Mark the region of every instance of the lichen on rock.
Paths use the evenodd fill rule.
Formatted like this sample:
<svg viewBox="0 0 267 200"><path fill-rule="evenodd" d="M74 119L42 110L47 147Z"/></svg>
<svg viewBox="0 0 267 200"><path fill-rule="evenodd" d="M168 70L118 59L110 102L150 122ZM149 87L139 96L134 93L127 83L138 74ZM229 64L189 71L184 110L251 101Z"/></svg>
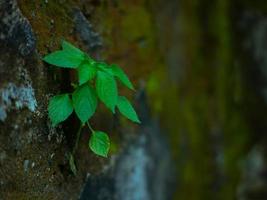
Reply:
<svg viewBox="0 0 267 200"><path fill-rule="evenodd" d="M19 8L18 9L17 1L15 0L1 0L0 3L0 42L7 41L15 47L17 47L17 49L20 53L21 55L25 56L30 54L35 48L35 46L36 40L30 25L28 21L22 14Z"/></svg>
<svg viewBox="0 0 267 200"><path fill-rule="evenodd" d="M16 86L14 83L10 83L4 88L0 89L1 98L0 101L0 120L3 121L6 119L7 115L7 111L11 110L12 109L18 109L27 108L31 111L34 112L36 108L37 104L35 97L33 88L29 85Z"/></svg>

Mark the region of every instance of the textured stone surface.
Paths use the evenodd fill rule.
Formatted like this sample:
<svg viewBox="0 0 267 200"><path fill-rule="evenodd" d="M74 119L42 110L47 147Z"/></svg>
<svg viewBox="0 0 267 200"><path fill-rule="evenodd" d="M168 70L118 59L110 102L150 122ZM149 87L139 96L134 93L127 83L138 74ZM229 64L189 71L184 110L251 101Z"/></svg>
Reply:
<svg viewBox="0 0 267 200"><path fill-rule="evenodd" d="M57 189L58 183L62 182L61 178L62 176L59 172L58 163L64 163L64 156L65 150L61 153L58 152L58 144L54 145L55 140L49 143L48 138L50 131L47 126L46 107L48 98L47 94L49 85L46 71L41 64L35 49L36 41L32 28L28 20L22 14L16 1L11 0L7 1L0 1L0 13L1 17L0 24L0 89L0 142L1 159L0 178L1 182L0 191L0 199L38 199L42 198L59 199L64 199L64 195L68 195L68 191ZM50 155L56 155L61 155L57 161ZM72 195L77 198L78 192ZM57 194L53 194L55 190L57 190Z"/></svg>
<svg viewBox="0 0 267 200"><path fill-rule="evenodd" d="M266 195L266 132L267 128L266 79L266 40L267 27L266 18L267 9L265 1L231 0L202 1L184 0L179 1L149 0L125 0L107 1L89 0L77 1L73 0L47 1L40 0L6 1L0 0L0 160L0 199L102 199L145 200L169 199L173 189L176 193L175 199L203 200L212 199L264 199ZM73 146L78 125L75 116L54 129L47 118L47 105L49 97L60 92L70 92L70 82L76 82L76 74L72 71L58 69L42 63L41 57L50 52L59 49L62 37L88 52L97 59L119 64L126 71L138 91L145 89L148 97L149 106L144 105L144 99L136 103L143 123L141 127L137 127L118 115L113 116L101 106L92 120L93 127L108 132L113 142L110 159L102 159L93 155L88 149L89 130L84 129L77 153L74 157L78 168L77 177L73 176L68 165L68 154ZM132 94L119 85L121 93L130 98ZM177 184L170 182L170 174L177 178ZM157 120L152 120L147 107L151 108L153 115Z"/></svg>
<svg viewBox="0 0 267 200"><path fill-rule="evenodd" d="M17 2L16 0L1 0L0 3L0 16L1 20L0 25L0 35L1 43L8 41L9 45L13 45L15 49L19 50L20 54L24 56L29 54L34 50L35 46L35 38L31 27L28 21L21 13L21 12L18 7Z"/></svg>
<svg viewBox="0 0 267 200"><path fill-rule="evenodd" d="M93 27L91 23L89 22L81 11L75 8L74 13L75 31L82 41L90 53L96 52L103 45L99 34L93 30Z"/></svg>
<svg viewBox="0 0 267 200"><path fill-rule="evenodd" d="M4 121L6 119L8 110L11 110L11 108L17 109L21 109L25 107L29 109L30 111L34 112L36 108L37 104L34 94L33 88L29 85L18 87L17 86L12 84L13 83L9 83L6 88L4 88L0 90L1 96L1 109L0 120Z"/></svg>
<svg viewBox="0 0 267 200"><path fill-rule="evenodd" d="M144 105L140 115L144 122L142 128L129 127L124 129L120 126L121 132L128 132L124 138L117 139L123 147L121 153L112 156L111 161L96 158L87 148L87 141L89 137L88 130L84 130L80 145L75 157L75 161L78 167L78 173L76 177L72 175L68 163L68 153L73 145L76 128L76 121L73 117L66 123L54 129L47 118L47 105L49 97L56 93L69 90L68 84L73 80L74 74L52 68L42 63L40 53L47 52L59 48L58 43L62 37L68 38L82 48L99 59L101 59L100 49L103 48L103 41L93 24L88 19L88 10L93 13L95 4L91 2L92 8L72 1L67 5L61 2L47 1L39 1L33 2L23 1L8 0L10 1L0 1L0 87L0 172L0 199L78 199L80 195L82 199L125 199L129 200L148 199L165 199L170 193L169 186L171 162L167 142L161 138L161 131L158 123L152 123L147 112L148 106ZM105 117L106 113L100 110L101 115L93 123L110 133L114 124L111 116ZM21 10L26 14L28 19L22 14ZM103 120L111 122L103 124ZM38 50L36 46L36 40L38 44ZM150 181L153 176L154 181Z"/></svg>

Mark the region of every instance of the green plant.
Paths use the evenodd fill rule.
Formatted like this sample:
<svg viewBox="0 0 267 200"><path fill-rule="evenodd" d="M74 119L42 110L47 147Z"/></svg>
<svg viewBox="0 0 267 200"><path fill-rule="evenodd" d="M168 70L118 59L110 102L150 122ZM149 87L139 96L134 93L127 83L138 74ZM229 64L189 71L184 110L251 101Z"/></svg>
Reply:
<svg viewBox="0 0 267 200"><path fill-rule="evenodd" d="M74 159L73 157L77 148L82 128L86 125L88 126L92 133L88 145L91 150L96 154L100 156L107 157L109 151L110 143L108 135L101 131L97 131L92 128L89 123L89 119L93 116L96 110L99 100L105 104L108 109L115 113L115 108L117 108L125 117L134 122L140 123L139 119L134 109L129 101L126 97L118 95L116 79L120 80L120 82L133 91L134 88L124 71L115 64L109 65L104 62L99 62L94 60L85 53L71 44L63 40L62 45L62 50L56 51L44 57L43 60L49 64L64 68L68 68L77 70L78 78L78 84L73 84L74 90L72 93L67 93L54 96L50 99L48 107L48 114L53 126L55 126L67 119L72 113L74 111L80 121L80 127L77 133L75 145L69 159L71 168L74 173L76 173L76 168L74 164Z"/></svg>

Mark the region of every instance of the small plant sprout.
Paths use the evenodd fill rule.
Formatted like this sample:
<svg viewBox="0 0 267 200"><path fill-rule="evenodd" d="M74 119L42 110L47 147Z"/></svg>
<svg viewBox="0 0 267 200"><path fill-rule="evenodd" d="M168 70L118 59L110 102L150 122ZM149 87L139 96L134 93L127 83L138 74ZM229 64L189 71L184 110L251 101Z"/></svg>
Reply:
<svg viewBox="0 0 267 200"><path fill-rule="evenodd" d="M69 159L70 168L75 175L76 173L76 167L74 163L74 155L78 145L82 129L86 124L92 133L87 146L96 154L107 158L110 146L110 141L108 136L105 132L93 129L89 122L90 118L94 115L99 101L101 101L114 114L117 107L121 114L130 120L136 123L141 123L133 107L130 102L126 97L118 95L117 83L116 80L118 80L129 89L134 90L134 87L127 76L121 68L114 64L110 65L104 62L99 62L93 59L87 54L66 41L62 41L62 50L53 52L43 58L44 61L52 65L63 68L68 68L77 70L78 80L78 84L72 84L75 90L71 93L67 93L54 96L50 99L48 107L48 114L53 126L56 126L67 119L74 111L80 122L80 127L77 133L76 140L73 150L70 154Z"/></svg>

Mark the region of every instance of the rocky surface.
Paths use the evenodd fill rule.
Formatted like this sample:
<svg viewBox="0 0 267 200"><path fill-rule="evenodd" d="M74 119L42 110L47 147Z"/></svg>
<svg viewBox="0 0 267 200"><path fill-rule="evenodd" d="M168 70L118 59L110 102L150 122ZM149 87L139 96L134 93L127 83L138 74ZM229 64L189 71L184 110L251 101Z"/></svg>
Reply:
<svg viewBox="0 0 267 200"><path fill-rule="evenodd" d="M74 74L50 68L42 63L41 59L43 52L48 53L51 49L60 48L56 45L60 42L59 37L68 37L89 53L101 59L100 49L103 48L103 42L99 34L83 13L82 6L73 2L65 8L61 2L57 3L49 1L37 1L34 5L27 1L18 3L14 0L0 1L0 78L0 187L0 199L113 199L127 199L131 200L146 199L168 199L172 191L168 188L171 178L171 161L169 148L166 140L162 138L162 133L157 123L150 121L150 116L145 119L142 128L133 127L121 130L132 132L121 138L115 136L121 145L121 150L111 156L111 160L105 160L95 157L87 148L88 130L84 130L80 146L75 158L78 169L77 177L72 174L68 164L68 153L72 147L75 133L76 121L72 116L72 127L68 122L57 128L52 128L47 117L47 104L50 96L58 92L68 90L67 84L74 79ZM64 23L65 18L55 18L58 14L51 16L54 10L73 19L69 24L64 24L70 29L60 35L56 30L60 23ZM111 130L114 124L111 116L107 115L111 123L98 128ZM101 116L107 114L101 110L101 115L94 120L95 125L102 124ZM42 33L50 31L48 36ZM28 17L24 17L23 11ZM145 105L145 110L149 109ZM50 10L47 6L51 6Z"/></svg>
<svg viewBox="0 0 267 200"><path fill-rule="evenodd" d="M203 1L183 0L179 1L149 0L116 0L112 1L90 0L77 1L73 0L47 1L39 0L0 0L0 199L91 199L102 200L106 199L141 200L187 199L236 199L245 200L264 199L266 195L266 141L267 119L266 88L267 10L265 1L229 0ZM77 127L77 119L73 116L65 123L56 128L52 128L47 116L47 103L52 95L70 91L70 83L76 81L76 75L71 71L54 68L43 63L41 59L47 53L59 49L62 37L71 42L97 59L119 64L129 75L139 94L135 104L143 122L141 127L132 124L117 115L113 116L101 107L91 121L95 128L110 133L112 143L110 159L101 159L92 154L87 147L89 130L84 129L75 159L78 169L77 177L72 174L68 164L68 154L72 148ZM119 86L123 94L130 97L133 95Z"/></svg>

